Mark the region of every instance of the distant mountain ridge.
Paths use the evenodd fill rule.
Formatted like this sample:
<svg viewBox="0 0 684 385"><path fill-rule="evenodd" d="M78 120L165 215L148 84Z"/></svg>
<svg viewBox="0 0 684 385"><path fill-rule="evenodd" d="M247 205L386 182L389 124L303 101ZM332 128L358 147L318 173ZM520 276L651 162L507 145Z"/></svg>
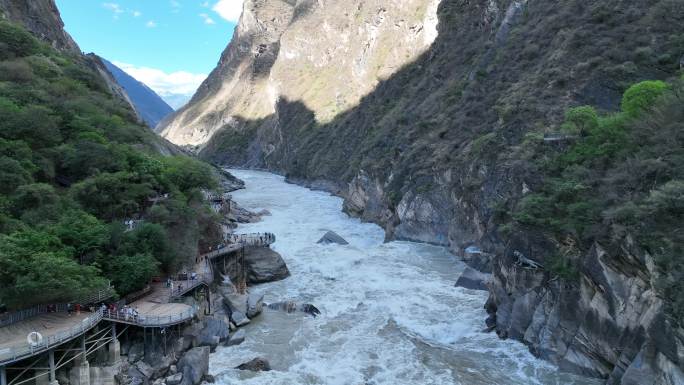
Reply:
<svg viewBox="0 0 684 385"><path fill-rule="evenodd" d="M174 112L173 108L167 104L164 100L145 84L137 80L114 64L103 58L99 58L116 81L125 91L132 105L140 118L149 126L154 129L161 120L169 114Z"/></svg>

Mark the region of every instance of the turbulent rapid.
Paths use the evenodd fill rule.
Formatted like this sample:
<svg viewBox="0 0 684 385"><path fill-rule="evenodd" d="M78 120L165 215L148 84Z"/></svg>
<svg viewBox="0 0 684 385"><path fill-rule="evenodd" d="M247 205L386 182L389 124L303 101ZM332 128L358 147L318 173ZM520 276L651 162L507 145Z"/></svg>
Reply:
<svg viewBox="0 0 684 385"><path fill-rule="evenodd" d="M282 254L291 272L291 277L283 281L252 287L252 291L265 294L265 302L293 301L314 304L322 313L317 319L303 314L267 310L245 327L247 340L239 346L219 347L211 357L210 370L220 384L469 384L594 384L590 380L558 372L554 366L534 358L521 343L497 339L496 334L480 332L484 327L486 293L454 287L454 283L465 266L443 248L407 242L383 243L384 233L378 226L361 222L342 213L342 200L325 193L286 183L282 177L260 171L231 171L246 182L246 189L233 193L234 200L252 211L267 210L272 214L258 223L241 225L238 232L274 232L278 238L272 248ZM235 370L236 366L255 357L263 357L270 361L273 371L257 373ZM349 241L349 245L321 245L316 243L330 229Z"/></svg>

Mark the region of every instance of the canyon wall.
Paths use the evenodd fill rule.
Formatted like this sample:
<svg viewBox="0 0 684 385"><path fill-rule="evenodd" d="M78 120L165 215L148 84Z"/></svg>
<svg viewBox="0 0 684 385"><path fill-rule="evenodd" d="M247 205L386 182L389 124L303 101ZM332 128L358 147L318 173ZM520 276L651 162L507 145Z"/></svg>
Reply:
<svg viewBox="0 0 684 385"><path fill-rule="evenodd" d="M566 369L624 384L648 383L672 384L684 382L684 330L666 314L655 286L658 273L651 256L627 235L608 246L597 241L577 259L578 279L561 280L547 269L558 240L534 229L503 234L498 217L525 196L543 188L542 174L528 155L531 147L550 146L540 138L557 131L569 106L592 105L603 111L617 111L624 89L643 79L669 79L676 74L684 47L684 39L677 26L684 24L684 4L676 1L529 1L493 0L391 1L312 1L248 0L236 33L217 66L187 107L160 124L161 134L175 143L195 148L204 158L226 165L266 168L286 174L291 180L331 191L345 198L345 211L385 227L389 239L408 239L447 246L473 266L494 274L487 306L494 327L501 337L515 338L529 345L532 352Z"/></svg>

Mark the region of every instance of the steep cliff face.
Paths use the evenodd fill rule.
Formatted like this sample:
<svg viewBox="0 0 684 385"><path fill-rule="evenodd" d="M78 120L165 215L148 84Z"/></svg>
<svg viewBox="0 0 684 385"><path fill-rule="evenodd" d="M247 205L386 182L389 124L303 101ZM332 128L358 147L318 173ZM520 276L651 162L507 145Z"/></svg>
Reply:
<svg viewBox="0 0 684 385"><path fill-rule="evenodd" d="M54 48L75 53L80 53L80 49L68 33L63 29L64 25L57 7L54 0L0 0L0 12L3 18L7 19L25 26L28 30L41 39L50 43Z"/></svg>
<svg viewBox="0 0 684 385"><path fill-rule="evenodd" d="M665 317L655 286L656 268L650 255L625 238L610 247L597 242L582 258L576 283L563 282L546 270L556 246L552 239L535 231L502 236L498 216L526 195L542 188L541 172L524 156L531 144L543 146L542 135L557 131L567 107L588 104L608 112L618 108L623 91L635 81L673 77L684 49L684 35L675 27L684 22L684 4L675 1L653 0L644 2L600 1L449 0L383 4L367 1L280 2L272 1L247 2L239 28L218 66L188 106L164 125L163 133L174 142L198 146L203 157L224 164L269 168L287 174L291 180L330 190L345 198L345 211L385 226L389 238L409 239L448 246L472 265L495 274L488 307L499 335L525 341L533 352L570 370L610 379L611 383L643 383L674 384L684 381L683 331ZM275 7L281 10L279 19L269 14ZM464 253L470 245L483 252ZM438 5L437 21L431 12Z"/></svg>
<svg viewBox="0 0 684 385"><path fill-rule="evenodd" d="M218 131L226 127L236 127L239 121L264 119L274 114L279 99L299 100L314 113L317 122L329 122L338 114L355 106L382 80L390 76L427 49L436 36L436 12L438 0L378 1L351 1L273 0L247 0L244 5L244 12L231 43L223 54L217 67L201 86L189 105L160 126L162 135L176 143L185 145L202 146Z"/></svg>

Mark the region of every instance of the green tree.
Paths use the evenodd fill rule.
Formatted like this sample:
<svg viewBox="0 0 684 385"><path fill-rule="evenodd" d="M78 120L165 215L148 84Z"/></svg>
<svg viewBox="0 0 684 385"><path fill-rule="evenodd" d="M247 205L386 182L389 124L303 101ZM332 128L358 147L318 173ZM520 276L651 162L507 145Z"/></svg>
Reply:
<svg viewBox="0 0 684 385"><path fill-rule="evenodd" d="M105 266L105 276L110 279L116 290L122 296L143 288L158 271L159 262L155 258L148 254L144 253L137 253L132 255L117 255L109 257L105 260L101 260L101 264Z"/></svg>
<svg viewBox="0 0 684 385"><path fill-rule="evenodd" d="M120 247L119 252L130 255L143 253L151 256L157 260L165 271L172 272L175 267L175 255L169 244L169 239L166 231L164 227L158 224L150 223L144 223L133 231L126 233Z"/></svg>
<svg viewBox="0 0 684 385"><path fill-rule="evenodd" d="M652 191L646 200L646 208L650 213L659 215L675 217L684 215L684 180L672 180Z"/></svg>
<svg viewBox="0 0 684 385"><path fill-rule="evenodd" d="M27 170L23 168L21 163L14 159L3 156L0 159L0 193L6 194L10 194L14 192L18 186L29 183L32 181L31 175Z"/></svg>
<svg viewBox="0 0 684 385"><path fill-rule="evenodd" d="M565 119L566 123L565 128L584 136L598 127L599 123L599 117L596 109L590 106L580 106L568 110L565 115Z"/></svg>
<svg viewBox="0 0 684 385"><path fill-rule="evenodd" d="M622 111L629 116L634 117L651 108L659 97L662 96L669 87L667 83L660 81L643 81L632 86L624 93L621 106Z"/></svg>
<svg viewBox="0 0 684 385"><path fill-rule="evenodd" d="M33 210L45 206L59 204L60 198L55 189L51 185L43 183L35 183L33 184L28 184L18 187L12 198L13 202L13 209L19 213L29 210Z"/></svg>
<svg viewBox="0 0 684 385"><path fill-rule="evenodd" d="M176 185L183 193L193 189L201 188L208 189L216 188L217 184L211 169L207 164L191 158L182 156L169 157L164 159L165 168L164 173L164 177L169 181Z"/></svg>
<svg viewBox="0 0 684 385"><path fill-rule="evenodd" d="M78 202L90 213L106 220L123 219L140 212L146 203L148 197L155 195L155 191L150 183L139 182L137 177L127 172L118 172L116 173L103 173L87 179L73 186L71 190L74 199Z"/></svg>
<svg viewBox="0 0 684 385"><path fill-rule="evenodd" d="M72 248L75 256L83 263L87 262L91 260L90 256L100 251L107 243L109 236L108 227L95 217L87 213L80 210L70 210L62 216L60 220L55 226L51 228L51 232L60 239L61 243L68 247Z"/></svg>
<svg viewBox="0 0 684 385"><path fill-rule="evenodd" d="M0 234L0 301L12 308L28 307L34 304L74 300L104 286L105 282L99 275L99 270L92 266L79 265L62 245L58 238L44 232L28 229L9 236Z"/></svg>

